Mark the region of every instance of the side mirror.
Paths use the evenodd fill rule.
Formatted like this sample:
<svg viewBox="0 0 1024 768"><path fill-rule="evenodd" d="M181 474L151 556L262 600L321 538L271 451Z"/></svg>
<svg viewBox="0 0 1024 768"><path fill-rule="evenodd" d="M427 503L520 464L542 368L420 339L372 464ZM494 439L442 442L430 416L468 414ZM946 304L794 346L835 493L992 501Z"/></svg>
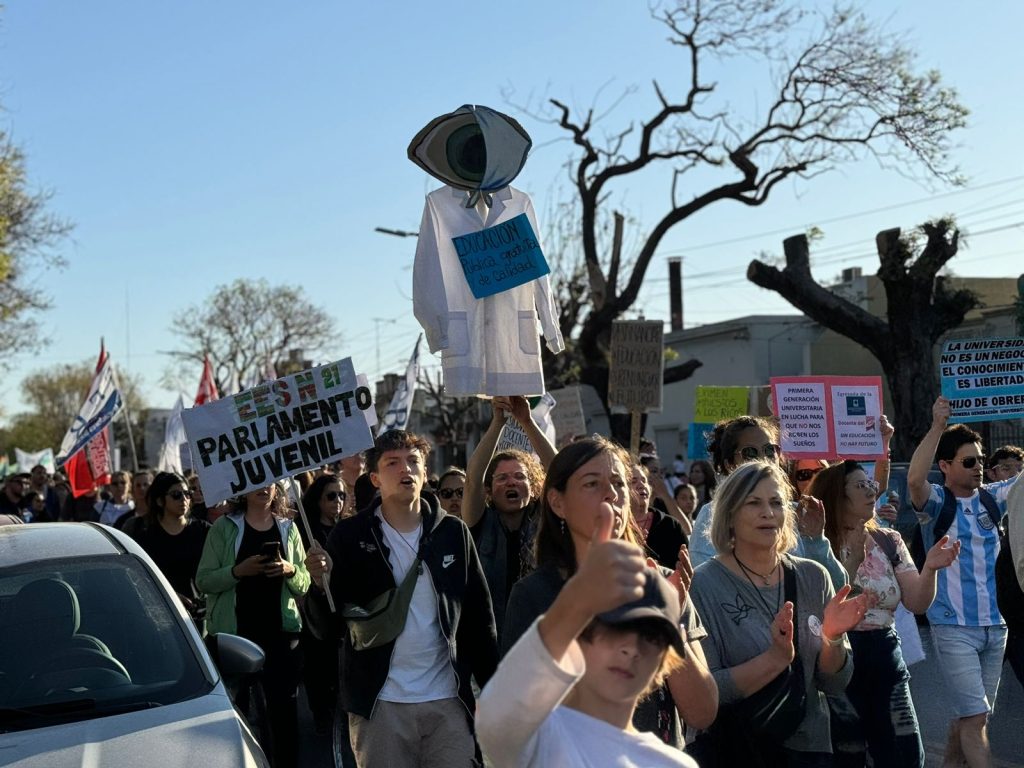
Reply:
<svg viewBox="0 0 1024 768"><path fill-rule="evenodd" d="M261 672L265 661L265 654L258 645L240 636L223 633L206 637L206 646L214 662L229 688L236 688L253 676Z"/></svg>

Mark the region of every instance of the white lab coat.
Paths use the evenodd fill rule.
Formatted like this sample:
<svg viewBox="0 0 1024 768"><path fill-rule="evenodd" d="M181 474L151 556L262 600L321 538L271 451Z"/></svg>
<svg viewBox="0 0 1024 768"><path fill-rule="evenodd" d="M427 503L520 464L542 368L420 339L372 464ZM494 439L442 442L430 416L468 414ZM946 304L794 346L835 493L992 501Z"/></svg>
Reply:
<svg viewBox="0 0 1024 768"><path fill-rule="evenodd" d="M541 329L549 349L556 354L564 349L548 275L483 299L475 299L464 274L451 238L482 230L526 213L539 241L540 232L529 196L509 186L493 193L492 205L485 222L475 208L465 208L466 194L447 185L428 194L421 223L413 271L414 314L422 326L431 352L441 350L445 393L451 396L474 396L539 395L545 391L538 334Z"/></svg>

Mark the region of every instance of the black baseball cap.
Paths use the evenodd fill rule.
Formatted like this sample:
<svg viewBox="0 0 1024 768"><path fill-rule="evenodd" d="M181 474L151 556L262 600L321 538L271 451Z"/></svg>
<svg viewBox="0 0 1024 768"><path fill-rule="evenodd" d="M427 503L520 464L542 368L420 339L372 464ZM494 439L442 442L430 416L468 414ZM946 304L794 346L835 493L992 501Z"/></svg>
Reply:
<svg viewBox="0 0 1024 768"><path fill-rule="evenodd" d="M656 620L663 624L672 647L681 655L685 654L684 641L680 626L681 612L679 602L679 594L675 587L653 568L648 568L645 573L644 595L640 598L598 615L598 620L605 624L613 626L640 620Z"/></svg>

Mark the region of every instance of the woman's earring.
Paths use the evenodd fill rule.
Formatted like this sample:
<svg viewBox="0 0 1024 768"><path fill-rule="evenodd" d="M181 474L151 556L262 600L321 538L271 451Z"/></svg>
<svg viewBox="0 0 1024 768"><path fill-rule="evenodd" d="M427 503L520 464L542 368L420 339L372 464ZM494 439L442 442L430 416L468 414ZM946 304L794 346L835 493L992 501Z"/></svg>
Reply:
<svg viewBox="0 0 1024 768"><path fill-rule="evenodd" d="M564 518L560 518L559 520L560 532L563 537L566 533L566 527Z"/></svg>

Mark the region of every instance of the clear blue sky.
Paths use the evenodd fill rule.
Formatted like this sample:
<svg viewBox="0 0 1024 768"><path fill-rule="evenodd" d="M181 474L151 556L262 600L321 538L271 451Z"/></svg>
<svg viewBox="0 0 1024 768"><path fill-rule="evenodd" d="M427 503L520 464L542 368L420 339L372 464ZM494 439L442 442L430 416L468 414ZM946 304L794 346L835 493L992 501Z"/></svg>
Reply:
<svg viewBox="0 0 1024 768"><path fill-rule="evenodd" d="M37 356L21 356L0 384L0 398L9 412L19 410L21 378L36 368L94 357L102 334L118 366L142 377L150 406L170 407L176 395L158 384L175 341L168 331L172 314L241 275L299 284L336 316L345 341L332 357L353 356L357 368L372 377L402 368L418 332L409 297L414 241L375 234L374 226L417 229L424 193L438 185L405 159L407 142L430 118L468 102L503 108L502 88L512 87L518 99L552 95L585 107L604 85L604 104L629 85L639 89L608 118L610 132L650 109L652 76L671 92L682 88L683 63L642 2L522 1L515 3L412 2L362 3L319 0L297 3L180 0L164 3L15 0L0 11L0 121L27 154L31 181L54 192L51 210L77 224L62 250L70 267L38 276L56 305L42 320L53 343ZM956 155L972 186L964 192L924 187L866 161L812 181L780 186L766 205L753 211L727 202L682 224L665 240L637 309L651 318L668 317L664 254L685 254L686 324L709 323L740 314L792 312L784 301L745 282L744 266L761 251L780 252L782 238L820 223L826 234L817 277L827 279L853 264L874 272L873 239L878 230L955 212L969 233L1024 222L1024 179L1019 143L1022 121L1019 30L1024 26L1024 4L873 0L864 6L896 32L905 31L920 53L922 67L938 67L973 112ZM552 126L519 116L535 140L535 152L515 185L533 194L537 210L546 211L570 148ZM1020 227L977 236L952 265L959 274L1015 276L1024 270ZM665 207L667 181L648 177L616 189L617 199L642 222L652 223ZM720 73L737 111L756 111L768 98L737 61ZM376 369L375 317L398 320L380 327L381 372ZM186 396L193 395L199 371L185 370ZM822 221L879 209L832 225ZM696 277L732 267L734 274Z"/></svg>

